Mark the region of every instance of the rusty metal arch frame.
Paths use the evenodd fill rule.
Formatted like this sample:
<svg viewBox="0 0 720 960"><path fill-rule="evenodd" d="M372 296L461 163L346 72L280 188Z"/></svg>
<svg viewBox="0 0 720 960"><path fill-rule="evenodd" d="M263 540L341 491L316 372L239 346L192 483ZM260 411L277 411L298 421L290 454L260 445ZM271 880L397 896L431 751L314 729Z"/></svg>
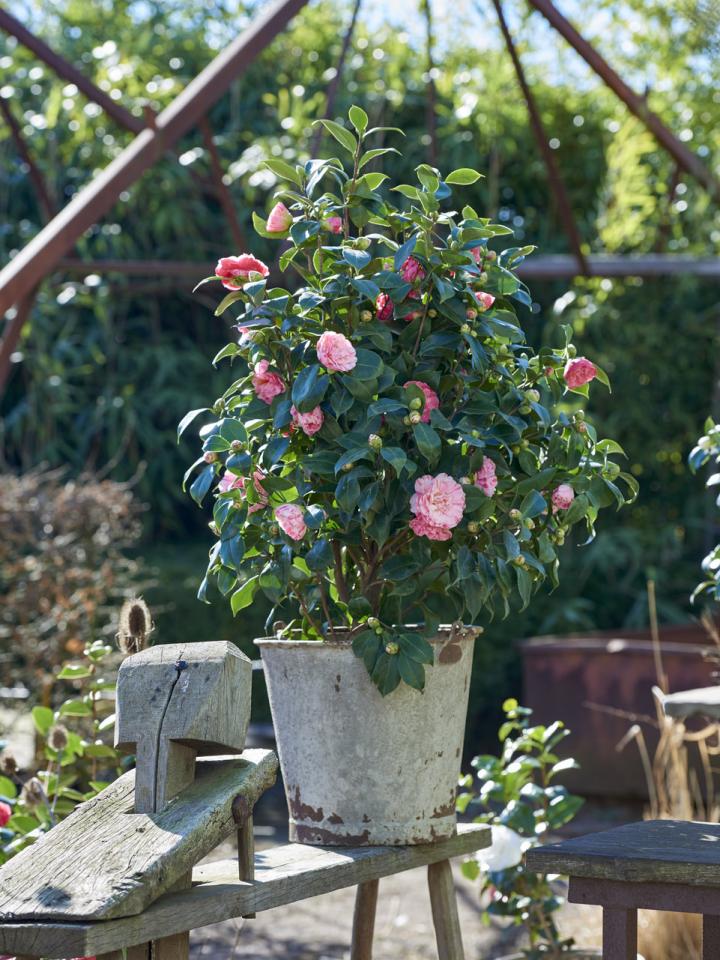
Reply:
<svg viewBox="0 0 720 960"><path fill-rule="evenodd" d="M72 272L113 272L128 275L189 274L206 273L206 266L194 263L138 261L81 261L66 258L78 237L108 211L121 193L152 165L186 132L198 125L210 159L212 179L209 184L195 175L197 184L215 194L222 207L235 243L242 244L243 236L222 171L206 114L212 106L303 7L308 0L273 0L233 43L214 59L165 110L156 116L147 110L143 120L112 99L6 11L0 9L0 29L10 33L63 78L73 83L120 125L135 134L133 141L62 209L51 218L52 201L12 114L4 103L2 113L19 153L27 163L47 225L0 271L0 317L16 306L8 317L0 349L0 393L7 379L12 353L31 310L36 286L57 268ZM565 185L548 143L538 110L502 10L501 0L492 0L527 108L533 134L544 160L562 224L573 252L572 256L544 256L525 266L524 275L542 278L570 278L580 274L602 276L653 276L685 272L720 280L720 260L658 254L641 257L588 256L584 253ZM549 0L527 0L574 49L635 116L639 118L680 169L697 180L716 200L720 195L720 182L624 81ZM361 4L357 0L341 54L341 66L344 61ZM329 88L325 108L331 111L336 90Z"/></svg>

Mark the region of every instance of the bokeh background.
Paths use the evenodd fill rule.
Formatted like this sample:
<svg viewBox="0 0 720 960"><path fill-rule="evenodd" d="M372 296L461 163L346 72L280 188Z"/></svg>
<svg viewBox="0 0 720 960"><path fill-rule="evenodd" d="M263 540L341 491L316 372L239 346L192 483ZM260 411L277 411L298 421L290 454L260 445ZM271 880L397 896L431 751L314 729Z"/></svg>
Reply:
<svg viewBox="0 0 720 960"><path fill-rule="evenodd" d="M195 454L190 441L174 442L181 415L223 392L227 371L214 372L209 360L229 337L207 286L193 295L194 277L55 272L42 284L16 350L1 406L0 562L3 683L35 682L94 637L112 635L117 598L132 587L142 592L155 612L157 642L235 638L249 653L268 612L258 603L235 622L220 598L208 607L194 599L210 540L206 517L181 492L182 473ZM487 624L476 658L471 734L477 742L492 728L503 696L519 690L518 640L540 633L637 628L647 623L646 581L656 581L659 616L666 624L686 621L701 558L715 541L715 505L685 462L707 416L718 411L720 305L717 279L697 277L690 266L680 274L649 278L533 280L534 305L522 318L533 344L554 340L558 323L573 323L579 352L601 363L613 381L613 394L594 390L588 411L602 434L619 439L642 489L635 505L603 520L596 543L566 544L560 589L502 623ZM513 227L519 242L537 244L541 254L570 252L492 3L483 0L364 2L361 8L332 113L340 118L354 101L366 109L373 123L403 127L407 136L386 162L390 176L406 182L431 148L427 98L434 87L437 163L442 170L474 166L486 177L466 192L475 208ZM720 242L718 201L682 171L570 47L520 0L507 0L506 12L588 253L716 255ZM160 111L249 21L262 3L130 0L11 2L7 9L131 112ZM353 7L344 0L314 0L212 108L209 118L234 207L246 236L253 238L251 210L268 210L276 178L260 164L268 155L294 162L308 157ZM562 9L685 144L716 172L720 161L720 7L711 0L565 0ZM77 257L208 262L238 251L221 205L198 186L211 175L211 156L195 130L138 181L75 246ZM0 94L17 119L55 207L60 208L133 138L7 35L0 34ZM5 128L0 143L0 259L4 265L41 228L44 217L26 165ZM268 241L254 237L251 251L270 263L276 256Z"/></svg>

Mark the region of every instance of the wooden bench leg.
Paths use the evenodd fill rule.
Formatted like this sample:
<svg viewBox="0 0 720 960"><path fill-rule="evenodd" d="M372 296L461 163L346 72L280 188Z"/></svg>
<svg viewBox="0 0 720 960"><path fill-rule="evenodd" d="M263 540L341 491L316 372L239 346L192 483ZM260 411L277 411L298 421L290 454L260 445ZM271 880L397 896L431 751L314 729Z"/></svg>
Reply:
<svg viewBox="0 0 720 960"><path fill-rule="evenodd" d="M377 879L358 884L354 912L350 960L372 960L372 951L379 883Z"/></svg>
<svg viewBox="0 0 720 960"><path fill-rule="evenodd" d="M603 960L636 960L637 954L637 910L604 907L603 912Z"/></svg>
<svg viewBox="0 0 720 960"><path fill-rule="evenodd" d="M450 861L447 860L428 865L428 882L439 960L464 960L464 953L459 922L456 897Z"/></svg>
<svg viewBox="0 0 720 960"><path fill-rule="evenodd" d="M714 916L704 915L702 919L702 956L703 960L720 960L720 917Z"/></svg>

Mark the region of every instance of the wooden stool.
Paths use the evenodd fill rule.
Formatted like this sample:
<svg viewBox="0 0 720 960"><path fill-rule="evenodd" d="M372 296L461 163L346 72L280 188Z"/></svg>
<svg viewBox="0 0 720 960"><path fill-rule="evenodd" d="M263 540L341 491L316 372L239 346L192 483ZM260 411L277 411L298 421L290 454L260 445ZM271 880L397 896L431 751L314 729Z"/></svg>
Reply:
<svg viewBox="0 0 720 960"><path fill-rule="evenodd" d="M703 918L703 960L718 960L720 956L720 825L685 821L660 820L635 823L560 843L534 848L526 853L525 862L529 869L542 873L561 873L569 876L569 902L598 905L603 907L603 957L607 960L635 960L637 953L637 909L647 909L701 914Z"/></svg>
<svg viewBox="0 0 720 960"><path fill-rule="evenodd" d="M433 918L440 960L463 960L463 952L449 858L469 854L490 844L490 829L483 825L459 825L457 836L437 843L407 847L320 847L290 844L255 853L253 881L238 879L238 860L223 860L194 868L191 888L164 894L138 914L97 921L59 921L50 917L12 921L6 913L0 923L0 952L28 958L50 957L59 958L94 956L99 960L121 960L123 948L127 948L127 960L147 960L151 957L166 960L187 960L186 932L199 927L260 912L352 886L358 887L353 927L352 960L370 960L379 879L427 864ZM151 952L146 945L151 942L155 945Z"/></svg>

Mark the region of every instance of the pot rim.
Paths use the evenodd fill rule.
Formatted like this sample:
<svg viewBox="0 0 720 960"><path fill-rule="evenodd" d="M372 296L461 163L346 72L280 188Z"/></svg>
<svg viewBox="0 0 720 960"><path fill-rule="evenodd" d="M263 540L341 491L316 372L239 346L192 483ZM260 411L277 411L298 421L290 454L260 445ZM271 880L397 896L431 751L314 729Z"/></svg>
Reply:
<svg viewBox="0 0 720 960"><path fill-rule="evenodd" d="M326 637L321 640L286 639L275 636L254 638L253 643L259 647L273 647L296 648L300 649L341 648L345 649L351 647L351 642L349 638ZM456 629L453 641L462 641L475 640L483 630L477 627L464 625L461 629ZM439 644L446 644L455 626L451 624L444 624L439 626L437 634L427 640L432 643ZM344 627L336 628L336 633L348 632L348 628ZM415 624L402 625L411 629L419 626Z"/></svg>

